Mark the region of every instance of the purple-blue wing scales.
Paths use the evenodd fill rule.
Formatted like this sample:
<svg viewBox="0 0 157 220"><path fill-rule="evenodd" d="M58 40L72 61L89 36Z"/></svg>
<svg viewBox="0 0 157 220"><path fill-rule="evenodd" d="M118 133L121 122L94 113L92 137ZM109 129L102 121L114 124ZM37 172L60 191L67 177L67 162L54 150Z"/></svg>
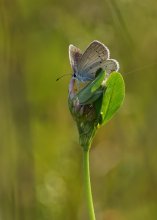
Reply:
<svg viewBox="0 0 157 220"><path fill-rule="evenodd" d="M76 71L77 73L78 68L78 64L82 56L81 50L73 45L71 43L69 46L69 58L71 66L75 74Z"/></svg>

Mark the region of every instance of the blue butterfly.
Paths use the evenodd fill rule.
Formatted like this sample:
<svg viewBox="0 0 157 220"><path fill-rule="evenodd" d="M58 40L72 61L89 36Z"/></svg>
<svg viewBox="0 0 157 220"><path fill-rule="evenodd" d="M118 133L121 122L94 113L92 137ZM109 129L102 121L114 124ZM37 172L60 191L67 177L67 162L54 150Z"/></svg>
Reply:
<svg viewBox="0 0 157 220"><path fill-rule="evenodd" d="M113 59L109 59L110 57L110 52L108 48L103 44L100 42L96 40L94 40L87 48L83 54L80 50L80 49L71 44L69 46L69 55L70 63L72 67L73 71L73 78L74 78L82 82L84 82L91 81L95 79L95 75L98 69L103 68L101 69L105 70L107 75L114 71L118 71L119 67L119 63L115 60Z"/></svg>

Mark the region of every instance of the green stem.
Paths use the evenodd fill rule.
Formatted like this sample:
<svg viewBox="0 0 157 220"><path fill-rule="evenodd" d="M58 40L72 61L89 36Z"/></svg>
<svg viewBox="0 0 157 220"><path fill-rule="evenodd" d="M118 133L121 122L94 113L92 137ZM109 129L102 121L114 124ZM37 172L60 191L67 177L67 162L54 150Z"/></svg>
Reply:
<svg viewBox="0 0 157 220"><path fill-rule="evenodd" d="M84 180L84 185L86 196L88 211L90 220L96 220L94 210L92 195L91 186L90 177L89 162L89 150L83 150L83 164Z"/></svg>

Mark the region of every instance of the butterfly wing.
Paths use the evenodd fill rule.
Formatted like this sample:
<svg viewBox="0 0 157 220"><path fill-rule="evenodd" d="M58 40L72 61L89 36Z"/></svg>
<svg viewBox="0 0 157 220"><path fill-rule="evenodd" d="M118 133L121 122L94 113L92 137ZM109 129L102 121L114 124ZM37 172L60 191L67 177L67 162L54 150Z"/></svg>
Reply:
<svg viewBox="0 0 157 220"><path fill-rule="evenodd" d="M82 81L87 81L92 80L95 78L95 74L96 72L99 68L103 68L104 64L109 57L110 55L109 49L103 44L96 40L91 43L81 57L78 64L77 70L78 70L76 74L77 78Z"/></svg>
<svg viewBox="0 0 157 220"><path fill-rule="evenodd" d="M71 66L75 74L76 71L77 73L78 68L78 64L82 56L82 54L79 48L75 47L74 45L70 44L69 47L69 58Z"/></svg>
<svg viewBox="0 0 157 220"><path fill-rule="evenodd" d="M103 70L105 70L107 74L108 76L111 72L115 71L118 71L119 69L119 65L118 61L117 61L114 59L110 59L106 60L103 64L103 68L102 66Z"/></svg>

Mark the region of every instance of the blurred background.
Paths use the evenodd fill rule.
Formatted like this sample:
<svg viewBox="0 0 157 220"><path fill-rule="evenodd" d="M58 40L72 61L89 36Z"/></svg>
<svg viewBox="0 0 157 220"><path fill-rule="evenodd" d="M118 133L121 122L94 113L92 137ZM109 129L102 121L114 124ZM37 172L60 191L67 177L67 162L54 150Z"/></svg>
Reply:
<svg viewBox="0 0 157 220"><path fill-rule="evenodd" d="M124 104L115 117L105 126L100 129L95 137L90 156L91 174L94 201L97 220L157 220L157 99L157 0L85 0L77 0L73 1L67 0L0 0L0 6L0 220L83 220L88 219L82 185L82 150L78 143L78 135L75 123L72 119L67 104L69 77L64 78L56 83L56 79L62 74L72 72L69 62L68 53L68 47L71 43L84 50L90 42L96 39L108 46L111 52L111 57L118 60L121 67L120 71L124 78L126 85L126 96Z"/></svg>

